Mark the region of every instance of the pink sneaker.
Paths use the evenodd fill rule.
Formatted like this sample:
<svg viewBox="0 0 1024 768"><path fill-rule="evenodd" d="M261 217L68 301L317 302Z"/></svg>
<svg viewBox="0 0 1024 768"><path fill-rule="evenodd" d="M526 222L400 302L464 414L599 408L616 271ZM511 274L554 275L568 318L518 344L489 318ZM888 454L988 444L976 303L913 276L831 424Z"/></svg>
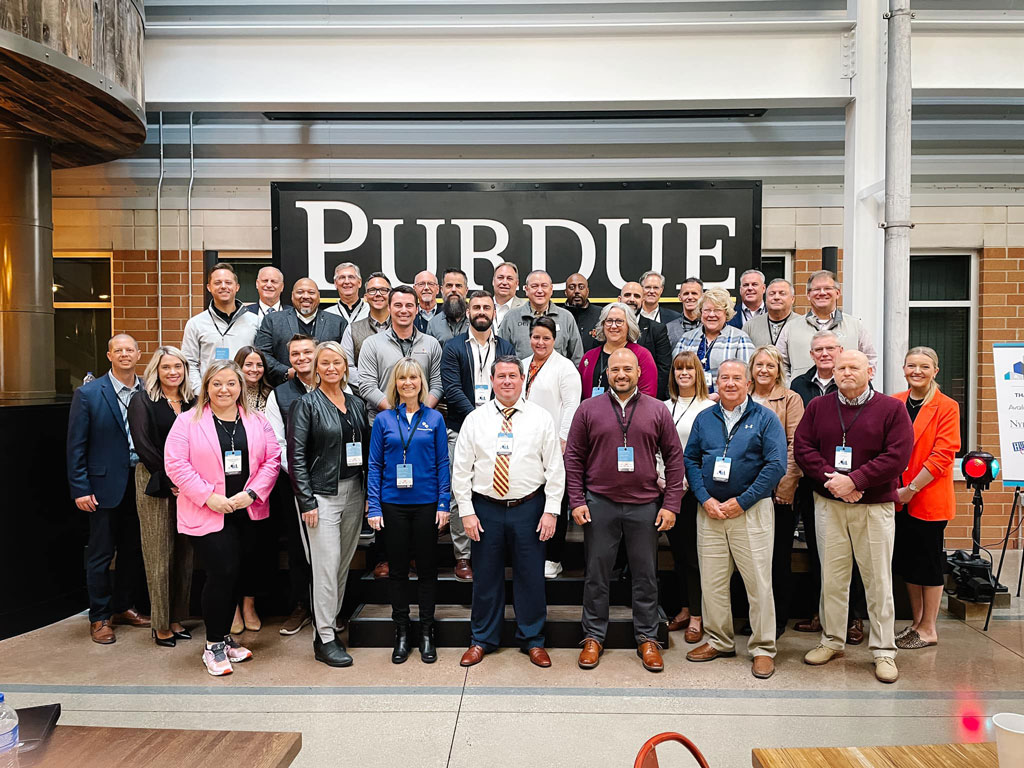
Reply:
<svg viewBox="0 0 1024 768"><path fill-rule="evenodd" d="M230 635L225 636L226 655L230 662L240 663L252 659L253 655L249 649L242 646Z"/></svg>
<svg viewBox="0 0 1024 768"><path fill-rule="evenodd" d="M205 648L202 658L204 664L209 674L213 676L222 676L231 674L233 670L226 651L226 647L224 643L217 643L211 648Z"/></svg>

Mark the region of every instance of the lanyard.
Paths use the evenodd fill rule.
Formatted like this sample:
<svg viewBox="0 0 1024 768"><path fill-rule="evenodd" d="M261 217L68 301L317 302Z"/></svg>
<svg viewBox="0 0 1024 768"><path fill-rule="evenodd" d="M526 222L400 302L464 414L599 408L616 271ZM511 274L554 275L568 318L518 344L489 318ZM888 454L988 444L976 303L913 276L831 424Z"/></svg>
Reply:
<svg viewBox="0 0 1024 768"><path fill-rule="evenodd" d="M691 399L691 400L680 416L677 419L675 416L676 408L679 400L673 402L672 410L672 414L674 425L678 427L679 423L686 414L695 401L696 399L696 393Z"/></svg>
<svg viewBox="0 0 1024 768"><path fill-rule="evenodd" d="M415 434L416 429L421 419L423 411L422 407L417 410L410 425L410 430L408 440L403 436L403 423L404 419L398 409L395 409L396 417L398 421L398 425L400 440L403 450L403 464L407 463L406 461L408 448Z"/></svg>
<svg viewBox="0 0 1024 768"><path fill-rule="evenodd" d="M391 331L391 335L394 340L399 346L404 358L411 356L413 346L416 334L415 329L408 339L402 339L398 337L392 326ZM406 345L408 345L408 351L406 351Z"/></svg>
<svg viewBox="0 0 1024 768"><path fill-rule="evenodd" d="M466 340L476 349L480 361L478 365L478 378L483 375L486 370L494 351L496 344L494 335L492 334L484 346L486 353L480 349L480 346L472 339Z"/></svg>
<svg viewBox="0 0 1024 768"><path fill-rule="evenodd" d="M726 440L722 455L722 458L726 458L729 446L738 429L743 418L746 414L746 410L740 416L731 429L732 430L727 431L724 419L724 407L723 409L723 433L726 438Z"/></svg>
<svg viewBox="0 0 1024 768"><path fill-rule="evenodd" d="M721 337L720 335L708 345L706 335L702 334L702 340L701 344L705 349L705 354L701 361L705 371L711 371L710 363L710 359L714 346Z"/></svg>
<svg viewBox="0 0 1024 768"><path fill-rule="evenodd" d="M613 409L623 434L623 447L628 447L628 430L635 414L636 408L641 398L634 396L632 402L625 407L629 412L627 420L623 418L623 410L620 406L618 400L614 394L610 392L608 393L609 401Z"/></svg>
<svg viewBox="0 0 1024 768"><path fill-rule="evenodd" d="M769 319L768 324L770 337L773 345L775 345L782 331L786 324L786 320L776 322Z"/></svg>
<svg viewBox="0 0 1024 768"><path fill-rule="evenodd" d="M212 305L207 309L213 321L214 329L219 333L223 342L227 334L231 329L233 325L240 315L237 306L234 313L229 320L226 328L221 332L217 324L217 315L213 312Z"/></svg>
<svg viewBox="0 0 1024 768"><path fill-rule="evenodd" d="M533 371L533 361L527 373L526 390L526 396L528 399L532 385L540 371L548 360L546 359Z"/></svg>
<svg viewBox="0 0 1024 768"><path fill-rule="evenodd" d="M220 427L229 438L230 442L230 449L233 453L235 450L235 444L234 440L240 416L236 413L236 418L233 424L232 430L229 434L224 424L224 422L214 415L215 423Z"/></svg>
<svg viewBox="0 0 1024 768"><path fill-rule="evenodd" d="M842 446L846 448L846 435L848 431L852 429L856 422L859 418L863 411L863 408L867 401L859 406L857 406L857 412L855 416L848 427L847 427L843 418L842 410L840 405L838 392L837 391L835 400L839 417L840 423L843 433L842 442Z"/></svg>

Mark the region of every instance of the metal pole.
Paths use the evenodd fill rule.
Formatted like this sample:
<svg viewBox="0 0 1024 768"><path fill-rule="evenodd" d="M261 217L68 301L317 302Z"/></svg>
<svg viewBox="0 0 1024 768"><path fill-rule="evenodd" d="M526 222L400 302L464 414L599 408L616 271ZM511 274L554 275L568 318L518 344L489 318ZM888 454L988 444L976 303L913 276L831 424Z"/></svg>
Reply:
<svg viewBox="0 0 1024 768"><path fill-rule="evenodd" d="M188 229L187 240L188 247L187 260L188 266L187 275L188 317L193 315L192 277L193 273L192 263L192 194L195 177L193 131L193 112L189 112L189 143L190 175L187 193L187 225Z"/></svg>
<svg viewBox="0 0 1024 768"><path fill-rule="evenodd" d="M162 288L162 258L161 223L162 201L162 189L164 178L164 150L162 110L159 114L159 173L156 192L156 246L157 252L156 256L157 278L157 313L158 331L157 346L163 346L163 311Z"/></svg>
<svg viewBox="0 0 1024 768"><path fill-rule="evenodd" d="M902 368L909 340L909 289L911 209L911 125L912 103L911 54L911 21L910 0L889 0L887 81L886 96L885 214L883 310L884 314L883 377L884 391L892 393L903 389Z"/></svg>

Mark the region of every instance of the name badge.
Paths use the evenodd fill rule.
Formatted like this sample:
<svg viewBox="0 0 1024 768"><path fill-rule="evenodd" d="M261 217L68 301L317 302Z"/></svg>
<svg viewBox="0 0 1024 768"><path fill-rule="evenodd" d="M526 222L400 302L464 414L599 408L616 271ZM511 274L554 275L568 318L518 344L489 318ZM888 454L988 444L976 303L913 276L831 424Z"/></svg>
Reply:
<svg viewBox="0 0 1024 768"><path fill-rule="evenodd" d="M634 451L633 447L627 447L619 446L617 449L617 461L618 471L623 472L634 472L635 467L634 460Z"/></svg>
<svg viewBox="0 0 1024 768"><path fill-rule="evenodd" d="M704 375L706 384L709 392L714 392L714 379L710 371L704 371Z"/></svg>
<svg viewBox="0 0 1024 768"><path fill-rule="evenodd" d="M238 450L233 451L225 451L224 457L225 475L236 475L241 473L242 469L242 453Z"/></svg>
<svg viewBox="0 0 1024 768"><path fill-rule="evenodd" d="M513 450L513 433L502 432L498 434L496 446L497 454L500 455L511 455Z"/></svg>
<svg viewBox="0 0 1024 768"><path fill-rule="evenodd" d="M216 347L215 350L214 360L226 360L230 359L230 351L228 347Z"/></svg>
<svg viewBox="0 0 1024 768"><path fill-rule="evenodd" d="M592 397L597 397L604 394L606 388L602 387L596 386L592 388Z"/></svg>
<svg viewBox="0 0 1024 768"><path fill-rule="evenodd" d="M713 472L713 480L720 482L726 482L729 480L731 471L731 458L725 457L716 457Z"/></svg>
<svg viewBox="0 0 1024 768"><path fill-rule="evenodd" d="M405 463L397 465L396 482L396 486L399 488L411 488L413 485L413 465Z"/></svg>
<svg viewBox="0 0 1024 768"><path fill-rule="evenodd" d="M475 384L475 404L478 406L485 404L488 400L490 395L490 387L485 384Z"/></svg>
<svg viewBox="0 0 1024 768"><path fill-rule="evenodd" d="M346 458L347 466L351 467L356 466L362 466L363 462L362 457L362 447L360 442L351 442L346 444Z"/></svg>
<svg viewBox="0 0 1024 768"><path fill-rule="evenodd" d="M848 446L841 446L836 447L835 456L835 463L834 465L837 470L852 470L852 448Z"/></svg>

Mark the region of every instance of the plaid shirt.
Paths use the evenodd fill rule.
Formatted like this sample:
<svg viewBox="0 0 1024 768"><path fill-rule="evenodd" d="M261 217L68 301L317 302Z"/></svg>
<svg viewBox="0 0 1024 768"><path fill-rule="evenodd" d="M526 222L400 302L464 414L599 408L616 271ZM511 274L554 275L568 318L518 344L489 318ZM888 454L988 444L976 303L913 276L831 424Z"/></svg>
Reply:
<svg viewBox="0 0 1024 768"><path fill-rule="evenodd" d="M705 350L700 349L704 340L703 326L699 327L684 334L673 351L673 358L681 352L690 351L701 357L710 393L714 391L714 384L720 364L727 359L737 359L747 362L753 354L754 346L750 338L746 333L731 326L726 325L712 344L709 354L705 344Z"/></svg>

